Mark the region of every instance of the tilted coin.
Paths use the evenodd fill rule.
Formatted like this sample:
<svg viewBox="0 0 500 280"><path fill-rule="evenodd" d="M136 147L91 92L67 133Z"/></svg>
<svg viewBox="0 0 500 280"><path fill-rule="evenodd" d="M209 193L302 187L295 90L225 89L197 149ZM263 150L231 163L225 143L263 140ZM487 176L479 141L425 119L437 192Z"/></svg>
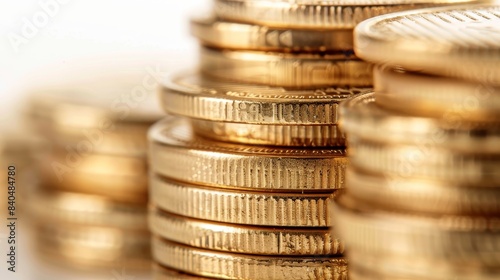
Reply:
<svg viewBox="0 0 500 280"><path fill-rule="evenodd" d="M295 125L319 125L336 124L338 120L337 110L339 102L359 94L371 91L370 88L363 88L335 87L310 90L288 90L283 88L231 83L208 78L196 73L186 73L177 76L173 76L166 80L160 94L160 100L164 109L173 114L204 120L254 124Z"/></svg>
<svg viewBox="0 0 500 280"><path fill-rule="evenodd" d="M326 30L308 29L291 29L287 27L279 28L220 20L213 16L210 17L197 17L192 19L190 25L192 34L200 40L205 45L227 49L261 50L265 51L324 52L342 50L353 50L353 29L347 29Z"/></svg>
<svg viewBox="0 0 500 280"><path fill-rule="evenodd" d="M300 279L343 279L347 278L347 261L341 257L319 257L309 258L303 257L263 256L242 254L226 253L200 249L175 243L158 237L153 237L152 242L152 248L153 258L162 265L175 269L202 276L208 277L232 279L245 279L266 280L273 279L277 280Z"/></svg>
<svg viewBox="0 0 500 280"><path fill-rule="evenodd" d="M398 0L367 1L353 0L349 1L317 0L259 0L255 1L243 0L215 0L215 13L220 17L227 20L257 23L265 25L292 28L339 29L343 28L352 29L360 22L368 18L397 11L426 7L447 5L457 3L457 1L443 1L421 0L416 1ZM458 1L464 3L470 3L470 1Z"/></svg>
<svg viewBox="0 0 500 280"><path fill-rule="evenodd" d="M433 259L444 259L457 265L467 265L472 266L476 265L488 267L498 267L500 263L500 219L496 216L484 217L480 216L450 215L422 215L409 212L402 212L386 209L357 201L347 195L339 197L330 209L338 234L344 241L347 249L363 254L379 255L390 254L403 258L408 257L419 257Z"/></svg>
<svg viewBox="0 0 500 280"><path fill-rule="evenodd" d="M204 137L215 140L245 144L260 145L266 145L295 147L341 147L345 146L345 134L340 130L338 125L268 125L219 122L200 120L191 120L194 132Z"/></svg>
<svg viewBox="0 0 500 280"><path fill-rule="evenodd" d="M185 217L163 211L159 209L151 208L149 218L151 232L166 239L183 244L205 249L241 253L267 255L334 255L343 253L344 247L338 238L331 235L328 228L319 228L259 227L244 225L227 224ZM268 213L273 216L276 213ZM251 216L251 212L246 214Z"/></svg>
<svg viewBox="0 0 500 280"><path fill-rule="evenodd" d="M49 220L55 223L64 223L80 225L101 226L107 226L120 228L137 229L147 230L147 208L141 204L122 203L114 201L102 196L84 194L58 191L37 191L30 199L29 207L31 212L31 216L41 220Z"/></svg>
<svg viewBox="0 0 500 280"><path fill-rule="evenodd" d="M450 121L458 122L461 120L475 120L485 122L495 122L499 121L500 99L496 96L500 95L500 87L448 78L420 74L402 71L398 71L388 68L376 67L374 74L375 82L375 99L377 104L382 107L407 113L423 115L424 114L433 117L447 118Z"/></svg>
<svg viewBox="0 0 500 280"><path fill-rule="evenodd" d="M373 85L372 74L372 65L358 59L350 52L339 52L335 54L301 53L265 52L241 50L226 50L201 47L200 64L201 72L208 76L228 81L275 86L280 86L288 88L313 88L333 86L369 86Z"/></svg>
<svg viewBox="0 0 500 280"><path fill-rule="evenodd" d="M326 191L343 188L345 167L349 164L344 149L330 149L324 148L308 149L232 144L213 141L195 136L187 120L170 118L154 125L150 131L150 162L151 170L164 176L181 181L226 188L231 188L261 190L283 190L297 192L312 190L322 190Z"/></svg>
<svg viewBox="0 0 500 280"><path fill-rule="evenodd" d="M410 176L400 176L388 174L374 174L352 167L347 170L346 177L346 183L349 195L363 201L367 201L373 204L400 210L413 211L438 214L467 214L498 215L500 212L500 190L493 184L487 184L482 186L476 182L467 183L459 180L434 180L413 178Z"/></svg>
<svg viewBox="0 0 500 280"><path fill-rule="evenodd" d="M498 65L500 61L500 6L494 4L471 5L467 6L438 8L398 13L367 20L355 28L355 50L357 55L366 60L375 63L402 67L411 71L417 71L449 77L455 77L489 84L500 85L500 69Z"/></svg>
<svg viewBox="0 0 500 280"><path fill-rule="evenodd" d="M495 153L500 153L500 148L497 144L500 139L500 126L490 122L480 122L468 121L468 115L456 119L454 114L448 118L439 118L415 116L385 109L376 105L377 95L371 93L355 97L343 103L340 107L340 111L342 128L348 135L365 140L381 142L389 144L411 144L424 149L428 147L443 147L464 152Z"/></svg>
<svg viewBox="0 0 500 280"><path fill-rule="evenodd" d="M193 275L167 268L158 264L154 264L152 269L153 275L153 279L156 280L208 280L212 279L213 280L213 278L207 278Z"/></svg>
<svg viewBox="0 0 500 280"><path fill-rule="evenodd" d="M36 245L43 257L55 260L81 268L82 265L100 267L121 267L125 266L129 268L140 269L149 269L151 264L150 259L150 234L146 231L134 231L108 227L86 226L82 226L59 224L52 224L45 221L41 221L35 226L36 234Z"/></svg>
<svg viewBox="0 0 500 280"><path fill-rule="evenodd" d="M150 196L151 202L161 209L176 214L200 219L237 224L269 226L322 227L331 225L327 213L328 202L334 197L335 193L315 193L311 194L246 191L206 187L182 183L157 176L153 176L150 180Z"/></svg>

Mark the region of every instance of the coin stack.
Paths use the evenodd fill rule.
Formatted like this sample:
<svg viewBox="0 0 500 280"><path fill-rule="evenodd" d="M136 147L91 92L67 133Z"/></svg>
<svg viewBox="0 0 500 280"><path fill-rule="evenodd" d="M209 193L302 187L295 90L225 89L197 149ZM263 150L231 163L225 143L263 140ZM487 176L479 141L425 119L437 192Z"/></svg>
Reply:
<svg viewBox="0 0 500 280"><path fill-rule="evenodd" d="M51 148L40 162L40 186L31 197L30 206L36 235L37 247L44 260L52 260L78 268L116 268L119 274L124 270L150 268L150 237L147 226L147 162L146 157L147 133L148 127L162 116L153 110L156 106L153 94L148 100L146 94L139 99L136 95L131 96L134 86L121 79L103 82L97 78L82 84L77 83L36 91L30 102L28 115L31 126L51 144Z"/></svg>
<svg viewBox="0 0 500 280"><path fill-rule="evenodd" d="M170 117L154 126L150 131L151 200L150 227L153 233L153 257L157 263L157 279L200 279L204 277L231 279L347 279L346 261L343 256L343 243L333 234L329 234L330 220L327 211L328 203L344 185L344 174L347 164L343 134L338 128L337 103L372 89L372 67L353 55L352 30L359 21L368 17L392 11L437 4L425 2L415 5L402 2L387 4L360 3L341 4L335 1L216 0L213 17L192 19L192 33L201 41L200 70L175 75L166 81L160 93L161 103L167 112L181 117Z"/></svg>
<svg viewBox="0 0 500 280"><path fill-rule="evenodd" d="M498 279L500 274L500 140L500 6L482 4L465 6L428 9L383 16L365 21L356 28L355 36L356 54L369 61L377 63L374 76L374 93L357 97L344 104L341 110L343 125L347 135L351 164L347 173L346 193L336 200L331 212L339 234L346 244L351 279L452 279L459 280Z"/></svg>

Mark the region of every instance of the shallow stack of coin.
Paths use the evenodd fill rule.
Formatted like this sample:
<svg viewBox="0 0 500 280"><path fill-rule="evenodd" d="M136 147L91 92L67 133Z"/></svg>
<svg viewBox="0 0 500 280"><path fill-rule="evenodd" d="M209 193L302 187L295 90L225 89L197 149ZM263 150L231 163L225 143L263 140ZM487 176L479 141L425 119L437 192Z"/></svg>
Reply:
<svg viewBox="0 0 500 280"><path fill-rule="evenodd" d="M119 271L135 269L148 269L150 265L150 236L147 225L147 136L148 127L161 117L155 103L154 94L132 95L135 85L125 79L103 81L97 78L85 82L59 86L34 92L28 110L28 119L34 130L50 143L50 149L39 162L40 185L30 197L31 216L34 224L38 250L44 260L49 260L80 268L115 268Z"/></svg>
<svg viewBox="0 0 500 280"><path fill-rule="evenodd" d="M153 256L157 264L157 279L200 279L204 277L231 279L347 279L346 261L343 256L344 244L328 229L333 225L327 211L328 203L344 186L344 173L348 164L343 133L338 128L338 104L348 98L372 91L372 67L353 55L352 30L359 21L378 14L436 4L427 2L414 5L404 1L378 4L353 2L346 4L333 1L215 0L213 16L192 19L191 23L192 33L201 41L200 70L173 75L165 82L160 93L162 106L171 116L152 127L149 134L151 175L150 182L150 227L153 233Z"/></svg>
<svg viewBox="0 0 500 280"><path fill-rule="evenodd" d="M344 104L341 110L343 126L347 135L351 164L347 172L347 192L335 201L331 213L337 225L337 231L346 244L351 279L498 279L500 274L500 172L500 101L500 5L490 4L430 9L386 15L365 21L356 28L355 36L356 54L362 58L377 64L374 74L374 93L357 97Z"/></svg>

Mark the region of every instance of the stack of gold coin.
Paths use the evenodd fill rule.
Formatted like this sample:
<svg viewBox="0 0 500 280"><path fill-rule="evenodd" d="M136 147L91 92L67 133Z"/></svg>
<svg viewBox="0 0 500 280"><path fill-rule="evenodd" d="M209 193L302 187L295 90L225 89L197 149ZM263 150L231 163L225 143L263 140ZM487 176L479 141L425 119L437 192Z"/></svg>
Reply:
<svg viewBox="0 0 500 280"><path fill-rule="evenodd" d="M374 93L357 97L344 104L341 110L343 127L347 135L351 163L346 176L347 187L345 194L336 199L331 212L341 238L345 241L351 279L498 279L500 274L500 219L500 185L499 181L500 151L500 102L496 94L500 94L500 7L497 3L465 6L427 9L382 16L365 21L356 28L355 37L356 55L377 64L374 77Z"/></svg>
<svg viewBox="0 0 500 280"><path fill-rule="evenodd" d="M198 279L202 277L232 279L347 279L346 261L343 256L344 244L328 230L332 225L327 210L329 202L344 186L344 174L348 164L343 133L338 128L338 104L348 98L372 91L372 66L353 55L352 29L360 20L388 12L447 3L421 0L416 4L405 1L391 1L374 4L370 1L353 1L349 3L335 1L215 0L213 16L196 18L191 21L191 32L201 41L200 70L172 75L164 84L159 96L164 110L178 117L168 117L150 130L150 203L150 227L153 233L153 256L157 265L157 279Z"/></svg>
<svg viewBox="0 0 500 280"><path fill-rule="evenodd" d="M133 89L137 86L121 80L102 82L98 77L83 84L77 83L36 91L31 98L28 115L32 127L52 145L39 162L40 186L30 200L31 215L36 228L37 248L45 260L53 260L78 268L115 268L119 271L134 269L148 269L150 265L150 236L147 225L147 131L150 125L161 117L153 95L144 91L139 97Z"/></svg>

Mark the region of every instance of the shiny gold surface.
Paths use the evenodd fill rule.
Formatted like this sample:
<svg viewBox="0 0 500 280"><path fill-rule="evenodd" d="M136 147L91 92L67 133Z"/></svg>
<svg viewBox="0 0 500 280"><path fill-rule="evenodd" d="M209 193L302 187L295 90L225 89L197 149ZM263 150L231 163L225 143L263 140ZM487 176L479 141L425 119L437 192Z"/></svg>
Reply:
<svg viewBox="0 0 500 280"><path fill-rule="evenodd" d="M198 120L191 120L193 131L201 136L215 140L245 144L282 146L295 147L341 147L345 145L345 135L337 125L323 125L319 126L307 125L266 125L237 123L217 122Z"/></svg>
<svg viewBox="0 0 500 280"><path fill-rule="evenodd" d="M319 87L338 86L347 86L356 87L373 85L372 76L373 69L371 65L358 59L350 52L341 52L333 54L300 53L264 52L241 50L225 50L202 47L200 57L200 69L203 74L228 81L292 88L309 88L314 89Z"/></svg>
<svg viewBox="0 0 500 280"><path fill-rule="evenodd" d="M214 278L209 278L198 276L196 276L171 269L162 266L154 263L153 268L153 279L156 280L209 280Z"/></svg>
<svg viewBox="0 0 500 280"><path fill-rule="evenodd" d="M158 237L153 237L152 242L153 256L156 261L162 265L175 269L206 277L219 277L229 279L246 279L265 280L274 279L278 280L293 279L345 279L347 276L347 268L345 259L338 257L321 257L311 258L295 257L273 256L259 256L253 255L225 253L200 249L174 243Z"/></svg>
<svg viewBox="0 0 500 280"><path fill-rule="evenodd" d="M232 188L262 190L273 190L301 192L307 190L330 190L343 188L345 168L348 164L344 149L299 149L279 147L241 145L216 142L194 136L188 122L183 119L174 120L168 119L153 126L150 131L150 165L152 170L164 176L183 181L225 188Z"/></svg>
<svg viewBox="0 0 500 280"><path fill-rule="evenodd" d="M165 83L160 93L160 98L163 108L170 113L197 119L239 123L293 125L317 125L336 124L338 120L337 110L338 103L350 97L363 93L369 92L371 88L343 87L334 87L311 90L289 90L278 87L258 86L223 82L205 77L195 73L186 73L170 77Z"/></svg>
<svg viewBox="0 0 500 280"><path fill-rule="evenodd" d="M273 226L318 227L331 226L327 211L328 203L336 194L332 191L325 193L291 193L247 191L205 187L181 183L153 175L150 180L150 195L151 203L168 212L195 218L221 222L250 225Z"/></svg>
<svg viewBox="0 0 500 280"><path fill-rule="evenodd" d="M353 50L353 29L347 29L326 30L316 29L299 29L279 28L220 20L213 16L209 17L196 17L191 20L191 33L204 44L209 46L230 49L259 50L269 51L322 52L326 51Z"/></svg>
<svg viewBox="0 0 500 280"><path fill-rule="evenodd" d="M498 15L500 7L491 2L492 4L485 4L474 6L449 7L407 12L383 16L368 20L356 27L355 34L355 50L357 55L363 59L371 62L401 67L411 71L417 71L449 77L461 78L482 83L500 85L500 71L498 65L500 61L500 44L498 38L500 31L500 19Z"/></svg>

